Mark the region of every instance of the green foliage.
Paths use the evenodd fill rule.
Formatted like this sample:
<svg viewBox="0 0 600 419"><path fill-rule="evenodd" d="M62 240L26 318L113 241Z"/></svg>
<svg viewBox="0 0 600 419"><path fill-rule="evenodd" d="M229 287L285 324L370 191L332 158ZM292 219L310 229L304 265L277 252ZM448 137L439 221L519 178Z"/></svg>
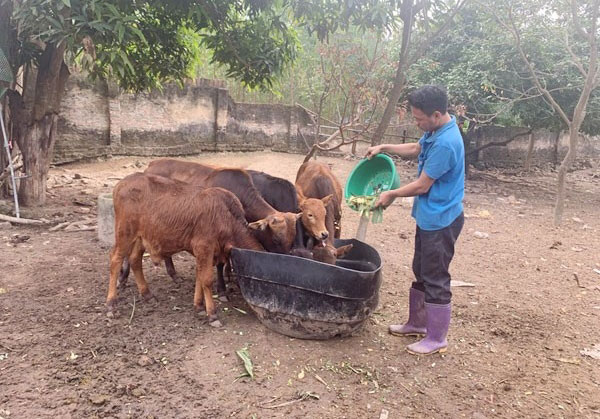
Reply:
<svg viewBox="0 0 600 419"><path fill-rule="evenodd" d="M201 48L209 50L208 56L212 63L223 66L226 76L237 79L250 88L273 88L273 80L284 72L287 63L292 62L298 55L298 40L294 25L303 25L322 39L339 28L347 28L350 23L363 27L377 27L390 30L395 24L393 0L346 1L330 0L208 0L199 2L187 0L159 1L87 0L24 0L14 2L13 24L19 31L19 60L16 67L31 61L38 62L44 45L59 45L65 42L67 55L95 77L114 77L125 89L138 90L159 87L165 81L180 81L193 74L202 55Z"/></svg>
<svg viewBox="0 0 600 419"><path fill-rule="evenodd" d="M219 26L218 30L204 35L202 41L207 48L212 51L212 63L227 64L226 76L240 79L246 86L255 87L263 85L272 86L272 79L264 75L281 74L285 64L293 60L296 56L297 42L295 32L289 28L277 14L262 14L251 21L237 18L232 19L229 24Z"/></svg>
<svg viewBox="0 0 600 419"><path fill-rule="evenodd" d="M308 31L309 35L316 34L319 40L324 41L330 33L334 33L339 29L347 30L352 27L358 28L362 30L373 29L390 33L397 28L398 20L398 8L401 2L394 0L348 0L344 1L336 0L297 0L292 2L295 14L299 21Z"/></svg>
<svg viewBox="0 0 600 419"><path fill-rule="evenodd" d="M451 102L455 104L464 104L467 108L467 115L481 121L507 125L518 125L555 130L564 129L565 124L537 90L508 30L498 22L497 17L501 15L506 19L508 15L505 2L495 5L495 17L491 10L474 3L462 10L457 18L459 23L453 26L445 37L436 44L424 59L410 69L410 87L428 83L437 83L447 86ZM512 2L512 15L518 24L526 54L533 63L543 85L549 90L568 115L572 114L580 93L583 80L581 75L573 64L564 43L565 33L570 33L573 50L585 63L589 52L568 26L569 4L561 1L545 2L533 0L526 2ZM600 128L598 91L591 98L583 130L589 133L597 132Z"/></svg>
<svg viewBox="0 0 600 419"><path fill-rule="evenodd" d="M13 22L19 29L19 55L14 67L33 61L39 62L43 45L66 43L68 57L95 77L114 77L129 91L160 87L162 83L200 76L230 79L231 92L238 100L297 102L315 110L322 106L323 116L337 121L344 112L344 103L348 102L351 109L376 109L370 118L377 119L395 72L399 43L401 2L393 0L210 0L199 2L187 0L130 2L119 0L26 0L14 3ZM570 115L579 96L582 78L564 48L564 34L569 32L572 49L584 63L588 59L586 45L569 24L569 3L564 0L533 0L526 2L499 0L493 10L473 1L458 14L456 24L427 50L425 56L409 69L409 89L427 82L447 85L452 103L466 105L469 117L485 122L562 129L564 124L536 89L508 31L498 22L496 14L506 16L509 4L522 35L524 47L544 85L554 93L557 101ZM417 16L413 44L422 41L425 33L441 21L455 1L433 2L425 1ZM600 96L593 92L583 128L587 133L600 130ZM579 1L580 26L589 26L589 15L583 2Z"/></svg>
<svg viewBox="0 0 600 419"><path fill-rule="evenodd" d="M192 76L199 54L200 45L213 51L212 60L227 66L227 75L241 80L249 86L269 85L275 75L280 74L285 64L294 58L297 46L295 32L289 28L282 18L283 9L270 0L230 0L199 2L179 1L154 1L130 2L115 0L26 0L14 3L13 23L19 30L20 52L18 66L34 60L38 65L43 46L65 43L67 56L74 59L93 76L115 77L125 89L138 90L159 87L163 82L173 80L182 81L185 77Z"/></svg>

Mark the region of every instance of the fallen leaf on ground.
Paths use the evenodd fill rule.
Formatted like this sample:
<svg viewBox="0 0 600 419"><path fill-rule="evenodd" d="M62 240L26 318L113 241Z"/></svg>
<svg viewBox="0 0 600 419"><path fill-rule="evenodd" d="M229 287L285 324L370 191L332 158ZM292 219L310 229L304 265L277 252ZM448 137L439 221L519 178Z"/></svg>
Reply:
<svg viewBox="0 0 600 419"><path fill-rule="evenodd" d="M244 362L244 367L246 371L246 374L242 375L242 376L246 375L252 377L250 378L254 378L253 371L253 364L247 347L245 347L241 349L236 351L236 353L240 359Z"/></svg>
<svg viewBox="0 0 600 419"><path fill-rule="evenodd" d="M458 280L451 280L451 287L475 287L475 284Z"/></svg>

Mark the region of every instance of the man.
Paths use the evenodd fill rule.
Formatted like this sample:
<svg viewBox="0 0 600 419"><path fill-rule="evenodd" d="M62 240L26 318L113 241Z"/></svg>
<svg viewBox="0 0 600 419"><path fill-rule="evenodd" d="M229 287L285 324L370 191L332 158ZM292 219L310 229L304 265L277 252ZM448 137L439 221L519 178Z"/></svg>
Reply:
<svg viewBox="0 0 600 419"><path fill-rule="evenodd" d="M414 354L429 354L447 351L447 335L451 314L451 298L449 266L454 254L454 246L464 224L463 208L464 184L464 146L455 118L447 113L447 94L438 86L426 85L412 92L408 99L412 114L418 127L425 132L418 143L404 144L386 144L370 147L367 151L367 159L382 152L395 154L405 157L418 157L418 179L395 190L383 192L375 204L386 209L396 198L415 196L412 215L416 220L415 251L413 261L413 270L416 280L412 284L409 294L409 318L405 324L389 326L390 333L402 336L426 336L421 340L408 346L407 350Z"/></svg>

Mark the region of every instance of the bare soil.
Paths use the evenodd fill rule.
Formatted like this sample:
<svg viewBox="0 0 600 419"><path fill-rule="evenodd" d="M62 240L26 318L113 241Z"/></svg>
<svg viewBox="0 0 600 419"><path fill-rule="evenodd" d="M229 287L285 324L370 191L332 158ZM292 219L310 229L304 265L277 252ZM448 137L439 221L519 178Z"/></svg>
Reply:
<svg viewBox="0 0 600 419"><path fill-rule="evenodd" d="M178 255L174 262L185 281L179 286L171 282L163 268L154 270L149 259L144 265L150 287L159 300L155 303L140 302L133 281L121 295L121 317L107 319L104 306L108 280L108 249L100 247L95 230L50 232L48 227L0 226L0 285L0 418L74 417L219 418L381 418L389 411L389 418L523 418L600 418L600 361L579 352L600 343L600 170L592 168L570 174L564 223L558 228L552 226L555 172L474 172L468 183L465 204L466 222L451 269L454 280L472 283L475 287L453 287L453 316L447 354L427 357L411 356L403 348L414 339L389 336L386 326L406 320L414 231L409 201L398 201L385 212L383 224L369 226L367 242L377 248L385 262L379 307L366 326L353 337L326 341L303 341L274 333L261 325L238 293L218 306L223 328L212 328L192 310L194 261L187 255ZM52 168L47 206L26 210L24 216L50 219L54 223L88 219L83 228L95 226L96 196L109 192L121 176L144 169L150 159L130 157ZM229 154L202 154L188 159L262 170L293 181L303 156L271 153ZM318 158L330 163L343 183L356 160ZM345 206L341 236L353 237L359 217ZM235 350L247 347L254 365L255 378L241 377L245 369ZM403 182L414 178L415 167L411 162L397 164Z"/></svg>

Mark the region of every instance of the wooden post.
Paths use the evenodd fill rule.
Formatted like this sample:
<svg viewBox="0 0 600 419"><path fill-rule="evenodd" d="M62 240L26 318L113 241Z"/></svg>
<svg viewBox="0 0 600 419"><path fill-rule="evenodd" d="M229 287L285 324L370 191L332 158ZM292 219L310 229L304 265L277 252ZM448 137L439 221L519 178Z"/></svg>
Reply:
<svg viewBox="0 0 600 419"><path fill-rule="evenodd" d="M369 222L369 220L368 216L364 215L360 217L359 224L356 234L356 239L364 242L366 238L367 230Z"/></svg>

